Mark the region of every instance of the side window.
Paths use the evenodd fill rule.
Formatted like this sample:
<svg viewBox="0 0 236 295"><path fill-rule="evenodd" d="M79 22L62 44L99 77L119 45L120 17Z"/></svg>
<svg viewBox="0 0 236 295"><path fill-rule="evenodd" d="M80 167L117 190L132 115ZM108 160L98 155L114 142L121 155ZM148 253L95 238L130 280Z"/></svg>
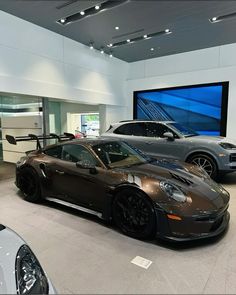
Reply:
<svg viewBox="0 0 236 295"><path fill-rule="evenodd" d="M44 151L45 154L52 157L57 158L59 158L60 160L62 151L62 146L56 146L52 148L50 148Z"/></svg>
<svg viewBox="0 0 236 295"><path fill-rule="evenodd" d="M173 133L173 131L169 129L166 125L162 124L154 123L146 123L147 136L150 137L157 137L161 138L165 137L162 135L166 132L170 132Z"/></svg>
<svg viewBox="0 0 236 295"><path fill-rule="evenodd" d="M146 136L146 132L145 123L141 123L141 122L139 123L129 123L121 126L117 128L114 132L114 133L119 134L125 135L142 136Z"/></svg>
<svg viewBox="0 0 236 295"><path fill-rule="evenodd" d="M67 144L63 146L62 151L62 155L61 159L66 161L73 162L85 161L93 165L100 166L100 164L96 159L91 153L91 152L84 147L85 146L74 144Z"/></svg>

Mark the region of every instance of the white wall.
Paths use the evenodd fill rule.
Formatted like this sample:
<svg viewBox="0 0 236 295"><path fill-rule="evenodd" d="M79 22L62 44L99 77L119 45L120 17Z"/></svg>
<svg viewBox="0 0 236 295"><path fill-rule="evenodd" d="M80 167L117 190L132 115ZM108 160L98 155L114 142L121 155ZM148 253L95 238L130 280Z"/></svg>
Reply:
<svg viewBox="0 0 236 295"><path fill-rule="evenodd" d="M28 134L34 134L38 135L42 134L42 117L39 115L29 116L31 115L24 115L26 116L20 115L22 116L12 116L2 117L2 134L3 142L2 140L3 154L3 161L15 163L20 159L20 157L24 156L26 151L35 149L36 145L36 142L19 142L15 145L9 144L5 138L6 135L9 134L13 136L24 136Z"/></svg>
<svg viewBox="0 0 236 295"><path fill-rule="evenodd" d="M92 51L86 46L16 17L1 11L0 13L0 92L6 92L17 93L30 95L73 100L83 103L100 104L110 104L116 106L124 105L125 81L127 76L128 64L115 58L111 58L106 55L102 55L97 51Z"/></svg>
<svg viewBox="0 0 236 295"><path fill-rule="evenodd" d="M233 114L236 110L236 44L222 46L137 62L129 64L120 60L103 55L96 51L92 51L86 46L45 29L0 11L0 92L7 92L72 100L76 102L100 105L100 109L103 114L101 124L102 130L106 129L112 121L132 118L133 90L150 89L215 82L224 81L230 81L229 91L228 122L227 135L236 138L236 118Z"/></svg>
<svg viewBox="0 0 236 295"><path fill-rule="evenodd" d="M99 108L98 105L77 104L73 103L68 103L62 102L60 106L61 108L61 128L62 132L68 132L71 130L68 130L67 114L79 113L97 113L99 112Z"/></svg>
<svg viewBox="0 0 236 295"><path fill-rule="evenodd" d="M231 44L222 46L179 54L131 63L129 68L128 79L126 83L127 89L126 95L128 107L127 114L127 119L132 118L133 114L133 91L140 90L190 85L225 81L229 81L228 119L227 128L227 135L236 139L236 115L235 117L236 109L236 44Z"/></svg>

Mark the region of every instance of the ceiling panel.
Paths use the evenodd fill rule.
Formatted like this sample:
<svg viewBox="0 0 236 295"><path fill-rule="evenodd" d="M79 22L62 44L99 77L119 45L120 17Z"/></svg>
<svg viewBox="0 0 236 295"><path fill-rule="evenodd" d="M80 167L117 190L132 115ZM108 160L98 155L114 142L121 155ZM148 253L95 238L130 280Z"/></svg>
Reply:
<svg viewBox="0 0 236 295"><path fill-rule="evenodd" d="M87 45L93 41L95 48L100 49L103 45L108 53L107 44L137 37L141 35L158 32L169 28L173 33L168 35L164 35L132 44L127 44L113 49L113 55L118 58L130 62L177 53L178 53L236 42L236 18L213 24L209 23L209 18L234 12L236 12L236 1L167 1L151 1L147 0L143 1L139 0L129 2L111 9L70 24L63 26L55 22L59 19L96 5L105 1L85 1L77 0L54 1L46 0L42 1L34 0L0 0L0 9L77 41ZM114 26L119 26L120 30L116 31ZM154 51L149 50L154 47Z"/></svg>

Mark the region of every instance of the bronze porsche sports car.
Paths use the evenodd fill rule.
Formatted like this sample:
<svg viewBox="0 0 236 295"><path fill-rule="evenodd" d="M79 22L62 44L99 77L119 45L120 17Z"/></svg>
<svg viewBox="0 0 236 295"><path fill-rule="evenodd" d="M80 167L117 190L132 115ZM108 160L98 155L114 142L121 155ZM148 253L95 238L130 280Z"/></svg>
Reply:
<svg viewBox="0 0 236 295"><path fill-rule="evenodd" d="M146 156L139 151L123 141L106 139L82 139L74 140L73 135L67 134L61 137L51 133L49 136L39 136L31 135L24 137L18 137L6 136L8 142L15 144L19 141L36 140L38 149L29 152L17 162L16 171L16 185L23 193L26 201L37 202L43 198L87 212L106 220L112 220L122 232L132 237L143 239L155 235L161 238L177 241L182 241L216 236L225 230L229 222L228 208L229 204L229 193L220 185L216 183L198 166L171 161L153 159ZM56 139L58 143L41 148L41 140Z"/></svg>

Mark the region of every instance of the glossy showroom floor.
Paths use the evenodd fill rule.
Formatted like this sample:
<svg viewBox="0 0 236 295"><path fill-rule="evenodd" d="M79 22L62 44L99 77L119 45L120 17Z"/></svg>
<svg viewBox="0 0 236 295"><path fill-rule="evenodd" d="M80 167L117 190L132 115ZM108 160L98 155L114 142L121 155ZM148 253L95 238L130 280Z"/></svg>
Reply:
<svg viewBox="0 0 236 295"><path fill-rule="evenodd" d="M229 175L224 180L224 186L231 192L231 203L230 207L231 221L229 230L222 239L212 242L196 243L175 248L170 247L170 245L155 241L151 242L144 242L126 237L121 234L114 229L108 227L95 218L78 212L46 203L42 205L31 204L21 199L13 183L13 179L0 181L0 222L12 228L24 237L36 254L52 280L59 293L110 293L138 293L142 294L149 293L189 293L217 293L221 294L236 293L236 187L236 175ZM147 270L130 263L133 258L138 255L153 261Z"/></svg>

